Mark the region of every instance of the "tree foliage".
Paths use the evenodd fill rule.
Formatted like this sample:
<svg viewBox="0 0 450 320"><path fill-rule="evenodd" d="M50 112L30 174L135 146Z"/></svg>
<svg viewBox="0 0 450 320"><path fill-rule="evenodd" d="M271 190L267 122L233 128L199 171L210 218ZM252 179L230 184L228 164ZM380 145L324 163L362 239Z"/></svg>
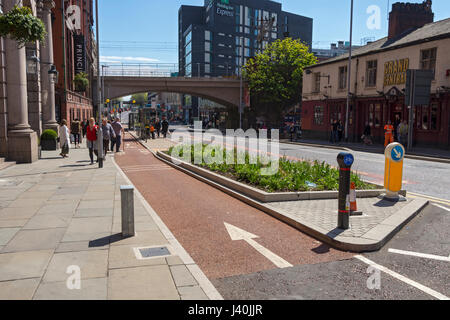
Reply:
<svg viewBox="0 0 450 320"><path fill-rule="evenodd" d="M135 100L137 105L146 105L148 102L148 93L136 93L138 94L134 94L131 96L131 100Z"/></svg>
<svg viewBox="0 0 450 320"><path fill-rule="evenodd" d="M301 102L303 72L305 67L312 65L317 63L317 58L309 50L308 46L299 40L294 40L290 37L282 40L278 40L270 44L264 51L248 61L244 68L243 74L248 83L252 98L252 106L256 102L256 108L257 114L265 116L279 123L287 108Z"/></svg>

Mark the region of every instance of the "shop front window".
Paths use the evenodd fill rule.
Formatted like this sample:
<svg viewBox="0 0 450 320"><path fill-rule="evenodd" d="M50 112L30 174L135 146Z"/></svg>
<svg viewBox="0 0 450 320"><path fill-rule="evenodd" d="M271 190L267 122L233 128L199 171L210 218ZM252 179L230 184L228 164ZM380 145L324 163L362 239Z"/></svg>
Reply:
<svg viewBox="0 0 450 320"><path fill-rule="evenodd" d="M380 127L381 121L381 106L380 104L376 104L375 107L375 116L374 121L375 119L374 123L375 121L375 127Z"/></svg>
<svg viewBox="0 0 450 320"><path fill-rule="evenodd" d="M374 125L374 106L375 105L371 104L369 106L369 114L368 121L370 126L373 127Z"/></svg>
<svg viewBox="0 0 450 320"><path fill-rule="evenodd" d="M324 107L322 106L315 106L314 109L314 124L317 125L323 125L324 111Z"/></svg>
<svg viewBox="0 0 450 320"><path fill-rule="evenodd" d="M429 121L428 106L422 106L422 129L424 130L428 130L429 128Z"/></svg>

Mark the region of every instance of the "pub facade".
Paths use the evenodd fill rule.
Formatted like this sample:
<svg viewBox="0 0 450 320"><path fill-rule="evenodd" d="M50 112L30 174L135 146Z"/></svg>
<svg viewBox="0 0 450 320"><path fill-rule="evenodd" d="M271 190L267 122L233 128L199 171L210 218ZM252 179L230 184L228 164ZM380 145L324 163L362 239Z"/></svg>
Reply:
<svg viewBox="0 0 450 320"><path fill-rule="evenodd" d="M450 149L450 19L427 23L426 15L433 17L431 10L431 1L426 1L422 4L395 3L389 19L396 19L395 11L425 15L422 26L417 26L391 31L395 26L391 20L389 36L355 50L352 55L348 131L349 141L360 142L366 124L370 125L374 143L384 143L384 126L389 119L396 128L400 121L409 119L410 108L405 105L405 96L406 74L408 69L425 69L434 71L429 105L422 105L414 107L413 144L417 146L431 146L439 148ZM331 132L331 125L335 120L341 121L345 127L348 86L348 54L308 67L304 73L302 111L302 127L305 138L329 139ZM414 24L421 19L413 19ZM404 19L405 15L398 15Z"/></svg>

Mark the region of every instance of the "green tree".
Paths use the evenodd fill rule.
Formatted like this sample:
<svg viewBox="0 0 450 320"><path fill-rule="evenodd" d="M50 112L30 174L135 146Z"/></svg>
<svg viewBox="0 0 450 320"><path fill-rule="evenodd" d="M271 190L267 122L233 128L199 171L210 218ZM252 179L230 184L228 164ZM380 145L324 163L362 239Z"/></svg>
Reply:
<svg viewBox="0 0 450 320"><path fill-rule="evenodd" d="M131 96L131 100L135 100L136 101L136 105L146 105L148 102L148 93L137 93L139 94L134 94Z"/></svg>
<svg viewBox="0 0 450 320"><path fill-rule="evenodd" d="M248 61L244 68L243 74L248 83L251 94L252 102L252 106L255 111L257 116L264 116L272 121L272 125L278 126L283 118L288 108L293 106L301 101L303 73L305 67L312 65L317 63L317 58L309 50L308 46L299 40L294 40L290 37L282 40L277 40L269 45L264 51Z"/></svg>

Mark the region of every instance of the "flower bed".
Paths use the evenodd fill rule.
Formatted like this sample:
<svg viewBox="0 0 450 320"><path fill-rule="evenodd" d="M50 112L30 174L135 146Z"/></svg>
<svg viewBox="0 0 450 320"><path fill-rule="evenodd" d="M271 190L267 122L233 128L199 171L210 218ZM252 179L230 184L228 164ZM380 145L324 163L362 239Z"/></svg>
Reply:
<svg viewBox="0 0 450 320"><path fill-rule="evenodd" d="M287 192L310 191L336 191L339 187L339 170L324 162L314 161L291 161L285 158L279 158L278 169L274 175L261 175L261 169L270 167L271 162L268 163L262 159L254 157L247 152L234 151L234 164L222 163L211 163L211 161L205 161L205 157L198 155L195 146L191 146L190 163L194 163L194 158L202 159L202 163L196 165L238 181L252 186L268 192ZM351 181L355 183L356 189L361 190L372 190L377 188L377 186L363 181L357 173L351 172ZM189 160L189 156L184 157L183 150L183 146L176 146L169 149L166 153L174 157L183 160ZM215 150L205 152L207 145L202 145L202 151L201 155L210 154L212 158L216 156L215 152L223 152L223 159L226 159L227 150L215 147ZM245 163L241 164L236 164L239 156L245 157ZM197 150L201 150L198 145Z"/></svg>

